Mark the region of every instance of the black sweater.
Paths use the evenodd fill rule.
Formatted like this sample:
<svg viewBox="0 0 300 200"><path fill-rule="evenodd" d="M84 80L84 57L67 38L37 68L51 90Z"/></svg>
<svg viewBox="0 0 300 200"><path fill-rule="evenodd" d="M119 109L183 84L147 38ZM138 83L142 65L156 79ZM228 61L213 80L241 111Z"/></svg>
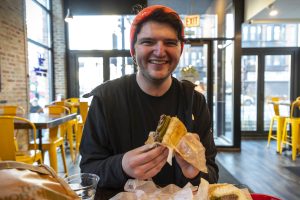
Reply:
<svg viewBox="0 0 300 200"><path fill-rule="evenodd" d="M173 159L173 165L166 164L158 175L152 178L157 185L163 186L172 183L182 187L188 182L197 185L200 183L200 176L206 179L211 183L216 183L218 179L218 168L215 162L216 150L211 129L211 120L205 98L202 94L195 91L192 83L185 81L181 82L173 78L172 85L168 92L161 97L152 97L142 92L136 81L136 74L109 81L99 86L86 96L94 95L88 114L84 129L80 147L80 152L82 157L80 165L82 172L94 173L100 176L99 187L121 189L129 178L123 171L121 163L124 153L135 148L143 145L147 138L150 131L155 131L160 114L175 115L186 124L188 132L199 134L202 143L206 150L205 154L208 170L208 174L201 173L193 179L188 179L184 177L175 159Z"/></svg>

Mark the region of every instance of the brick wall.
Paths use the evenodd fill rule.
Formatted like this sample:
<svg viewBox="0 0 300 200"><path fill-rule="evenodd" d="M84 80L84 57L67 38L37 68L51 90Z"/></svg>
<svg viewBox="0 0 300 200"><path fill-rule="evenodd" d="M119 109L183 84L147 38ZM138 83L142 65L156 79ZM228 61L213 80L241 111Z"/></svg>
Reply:
<svg viewBox="0 0 300 200"><path fill-rule="evenodd" d="M8 104L18 104L22 106L26 109L28 108L28 94L27 90L28 86L27 74L26 61L26 39L25 30L24 7L24 0L1 0L0 7L0 69L1 83L0 100L6 100Z"/></svg>
<svg viewBox="0 0 300 200"><path fill-rule="evenodd" d="M53 30L54 60L54 70L55 80L54 78L55 84L55 92L54 97L58 95L59 94L63 96L64 97L66 97L66 90L67 86L66 85L66 61L65 63L66 57L66 47L65 40L64 17L62 5L63 5L63 0L52 0L53 16L53 23L54 25Z"/></svg>

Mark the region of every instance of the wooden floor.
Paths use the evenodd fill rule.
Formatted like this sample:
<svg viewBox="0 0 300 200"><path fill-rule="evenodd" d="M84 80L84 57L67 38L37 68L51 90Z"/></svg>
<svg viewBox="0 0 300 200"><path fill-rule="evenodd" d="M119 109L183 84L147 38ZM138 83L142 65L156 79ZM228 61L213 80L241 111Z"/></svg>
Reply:
<svg viewBox="0 0 300 200"><path fill-rule="evenodd" d="M300 167L300 157L298 156L296 161L292 161L290 151L285 152L281 155L276 153L276 145L275 141L271 142L270 148L266 148L267 140L242 140L242 148L241 152L219 152L217 156L217 162L222 165L223 170L219 171L224 174L224 170L230 174L225 174L225 180L235 185L237 181L249 187L249 189L256 193L268 194L279 197L283 200L300 200L300 176L297 176L285 168L288 167ZM74 174L79 172L79 158L74 166L71 161L70 157L67 150L67 156L69 171L69 175ZM220 182L224 182L223 174L220 174ZM63 171L62 165L59 163L60 171ZM44 164L47 164L46 159Z"/></svg>
<svg viewBox="0 0 300 200"><path fill-rule="evenodd" d="M300 171L300 156L297 157L296 161L292 161L290 151L286 151L281 155L276 153L276 143L272 141L269 148L266 147L267 143L266 140L242 140L241 152L219 152L217 156L217 160L225 169L231 173L231 175L243 184L247 185L253 192L273 195L285 200L300 200L300 176L298 176L285 168L287 167L298 167Z"/></svg>

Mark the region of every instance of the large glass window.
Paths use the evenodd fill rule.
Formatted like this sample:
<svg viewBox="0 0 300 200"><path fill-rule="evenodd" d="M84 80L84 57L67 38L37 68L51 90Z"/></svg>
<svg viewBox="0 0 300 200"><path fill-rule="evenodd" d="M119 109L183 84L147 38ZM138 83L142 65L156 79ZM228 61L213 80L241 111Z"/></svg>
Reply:
<svg viewBox="0 0 300 200"><path fill-rule="evenodd" d="M300 46L299 42L300 40L300 33L299 35L300 28L300 24L243 24L242 30L242 47L244 48L248 47L252 48L259 47L296 47Z"/></svg>
<svg viewBox="0 0 300 200"><path fill-rule="evenodd" d="M50 0L42 0L36 1L30 0L26 0L26 23L27 27L28 47L28 63L30 91L29 98L30 96L30 102L36 99L41 107L49 103L52 95L51 90L52 65L51 52L51 42L50 19L50 9L49 11Z"/></svg>
<svg viewBox="0 0 300 200"><path fill-rule="evenodd" d="M108 15L102 15L100 16L74 16L72 22L68 23L69 29L69 46L70 50L101 50L124 49L129 49L129 36L130 26L134 16Z"/></svg>
<svg viewBox="0 0 300 200"><path fill-rule="evenodd" d="M130 27L133 19L134 15L95 15L93 16L74 16L72 22L68 23L69 29L69 46L70 50L95 50L130 49L129 38ZM185 38L210 38L217 37L217 15L206 14L200 16L201 24L197 27L185 27ZM231 38L233 34L233 23L229 23L229 25L226 30L230 35ZM232 21L232 15L228 13L227 19ZM181 15L182 21L186 15Z"/></svg>

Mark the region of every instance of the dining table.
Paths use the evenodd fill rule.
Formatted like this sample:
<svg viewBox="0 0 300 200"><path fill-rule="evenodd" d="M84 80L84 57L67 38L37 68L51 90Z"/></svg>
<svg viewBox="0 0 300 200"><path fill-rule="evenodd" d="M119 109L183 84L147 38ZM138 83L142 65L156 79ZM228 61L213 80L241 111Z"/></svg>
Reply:
<svg viewBox="0 0 300 200"><path fill-rule="evenodd" d="M66 114L54 115L46 113L30 113L20 116L31 121L36 127L38 134L37 136L39 141L38 147L42 152L42 143L43 129L55 128L64 123L77 117L77 113ZM31 129L31 127L23 122L16 120L15 123L15 129Z"/></svg>

